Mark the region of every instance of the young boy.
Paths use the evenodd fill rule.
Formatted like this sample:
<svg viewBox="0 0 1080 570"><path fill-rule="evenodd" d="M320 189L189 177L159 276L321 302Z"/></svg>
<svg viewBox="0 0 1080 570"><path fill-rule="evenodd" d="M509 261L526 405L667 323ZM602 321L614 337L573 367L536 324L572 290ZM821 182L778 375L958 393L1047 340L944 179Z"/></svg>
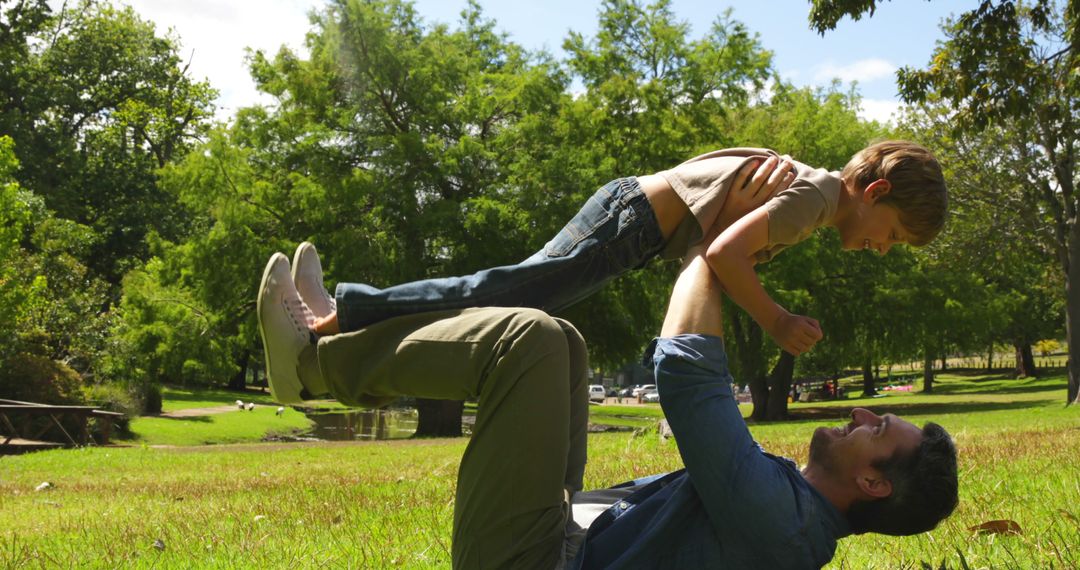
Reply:
<svg viewBox="0 0 1080 570"><path fill-rule="evenodd" d="M623 272L643 266L654 257L680 258L690 247L703 241L708 245L707 260L728 295L757 321L783 349L799 356L823 336L816 320L789 313L767 295L752 268L757 262L770 260L781 250L809 236L816 227L835 226L846 249L872 249L883 254L898 241L921 246L934 238L943 226L948 197L939 164L924 147L904 141L884 141L858 152L841 173L812 168L763 149L728 149L696 157L672 169L652 175L614 180L598 190L577 215L540 251L517 265L496 267L465 276L423 280L380 289L363 284L339 284L334 298L323 289L321 267L310 244L299 248L293 262L294 281L304 302L298 308L297 322L314 317L313 332L324 335L349 332L392 317L426 312L484 306L530 307L553 313L586 297ZM787 188L745 216L739 208L724 207L738 189L747 202L763 189L768 192L783 185ZM302 386L294 373L283 372L274 395L285 404L301 399Z"/></svg>

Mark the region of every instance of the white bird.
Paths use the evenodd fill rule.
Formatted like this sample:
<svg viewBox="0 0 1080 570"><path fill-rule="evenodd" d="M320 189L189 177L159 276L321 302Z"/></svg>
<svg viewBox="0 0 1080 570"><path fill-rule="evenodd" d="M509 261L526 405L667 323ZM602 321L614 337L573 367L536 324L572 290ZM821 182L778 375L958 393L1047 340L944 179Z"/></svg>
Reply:
<svg viewBox="0 0 1080 570"><path fill-rule="evenodd" d="M243 401L241 400L236 400L236 403L239 409L244 409L245 406Z"/></svg>
<svg viewBox="0 0 1080 570"><path fill-rule="evenodd" d="M285 408L283 407L279 407L278 409L277 407L276 415L279 416L283 415L284 411L285 413Z"/></svg>
<svg viewBox="0 0 1080 570"><path fill-rule="evenodd" d="M255 405L253 402L249 402L246 407L247 410L250 411L254 410L255 406Z"/></svg>

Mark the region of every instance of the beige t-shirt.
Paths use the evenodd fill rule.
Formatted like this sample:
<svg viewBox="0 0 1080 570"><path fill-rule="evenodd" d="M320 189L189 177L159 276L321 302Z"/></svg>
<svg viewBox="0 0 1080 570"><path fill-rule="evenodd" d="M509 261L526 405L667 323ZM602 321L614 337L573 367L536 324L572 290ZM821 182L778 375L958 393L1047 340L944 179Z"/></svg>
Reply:
<svg viewBox="0 0 1080 570"><path fill-rule="evenodd" d="M688 218L676 231L662 253L665 258L681 257L689 247L700 242L709 229L715 224L733 179L748 160L780 156L773 150L750 148L731 148L712 152L691 159L671 169L659 172L689 208L697 224ZM842 187L840 173L813 168L792 159L797 177L788 188L774 197L765 205L769 219L768 245L755 255L759 262L769 261L783 249L805 239L817 228L826 224L836 212Z"/></svg>

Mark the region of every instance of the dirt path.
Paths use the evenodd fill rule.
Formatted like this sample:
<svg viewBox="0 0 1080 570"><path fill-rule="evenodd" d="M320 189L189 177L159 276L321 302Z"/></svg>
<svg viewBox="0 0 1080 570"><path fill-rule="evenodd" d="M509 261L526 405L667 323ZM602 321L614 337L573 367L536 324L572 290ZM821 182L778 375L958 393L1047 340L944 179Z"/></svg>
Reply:
<svg viewBox="0 0 1080 570"><path fill-rule="evenodd" d="M177 418L190 417L216 414L234 411L240 411L236 405L226 405L226 406L191 408L183 409L170 412L166 412L158 415L158 417Z"/></svg>

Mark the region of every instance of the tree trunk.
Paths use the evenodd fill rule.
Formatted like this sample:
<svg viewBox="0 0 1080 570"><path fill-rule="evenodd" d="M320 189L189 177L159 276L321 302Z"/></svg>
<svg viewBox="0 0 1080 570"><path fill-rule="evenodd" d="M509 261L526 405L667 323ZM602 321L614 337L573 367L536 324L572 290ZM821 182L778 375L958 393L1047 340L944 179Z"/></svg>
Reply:
<svg viewBox="0 0 1080 570"><path fill-rule="evenodd" d="M237 363L239 370L230 380L227 386L230 390L244 391L246 385L246 379L250 355L250 351L244 350L241 356Z"/></svg>
<svg viewBox="0 0 1080 570"><path fill-rule="evenodd" d="M1032 351L1031 344L1023 341L1016 341L1014 345L1016 357L1016 361L1015 376L1019 378L1037 376L1037 371Z"/></svg>
<svg viewBox="0 0 1080 570"><path fill-rule="evenodd" d="M933 371L934 360L932 351L927 347L924 352L923 383L924 381L923 392L926 393L932 393L933 389L934 369Z"/></svg>
<svg viewBox="0 0 1080 570"><path fill-rule="evenodd" d="M418 411L418 424L414 437L458 437L462 436L461 425L461 420L465 402L454 400L434 400L417 398L416 407Z"/></svg>
<svg viewBox="0 0 1080 570"><path fill-rule="evenodd" d="M875 379L872 370L872 365L869 359L865 359L863 366L863 397L870 397L876 395Z"/></svg>
<svg viewBox="0 0 1080 570"><path fill-rule="evenodd" d="M987 356L987 365L986 372L988 373L992 372L993 368L993 362L994 350L993 343L991 342L988 349Z"/></svg>
<svg viewBox="0 0 1080 570"><path fill-rule="evenodd" d="M765 421L768 416L768 404L770 397L768 383L767 379L763 377L755 377L748 382L751 393L752 407L751 420L756 421Z"/></svg>
<svg viewBox="0 0 1080 570"><path fill-rule="evenodd" d="M752 319L748 319L744 314L736 310L729 313L735 347L734 354L738 364L738 370L742 377L740 381L745 383L750 389L753 407L750 420L757 421L764 421L767 417L769 394L768 384L765 374L765 362L762 350L762 330Z"/></svg>
<svg viewBox="0 0 1080 570"><path fill-rule="evenodd" d="M1074 224L1069 230L1069 235L1065 245L1067 253L1065 285L1066 289L1066 342L1068 355L1067 366L1068 375L1067 386L1067 399L1066 404L1080 404L1080 361L1076 358L1080 353L1080 331L1075 330L1080 324L1080 224Z"/></svg>
<svg viewBox="0 0 1080 570"><path fill-rule="evenodd" d="M778 361L771 372L768 379L768 400L766 404L766 418L770 421L781 421L787 419L788 413L788 405L787 396L790 390L793 376L795 357L786 351L781 351Z"/></svg>

